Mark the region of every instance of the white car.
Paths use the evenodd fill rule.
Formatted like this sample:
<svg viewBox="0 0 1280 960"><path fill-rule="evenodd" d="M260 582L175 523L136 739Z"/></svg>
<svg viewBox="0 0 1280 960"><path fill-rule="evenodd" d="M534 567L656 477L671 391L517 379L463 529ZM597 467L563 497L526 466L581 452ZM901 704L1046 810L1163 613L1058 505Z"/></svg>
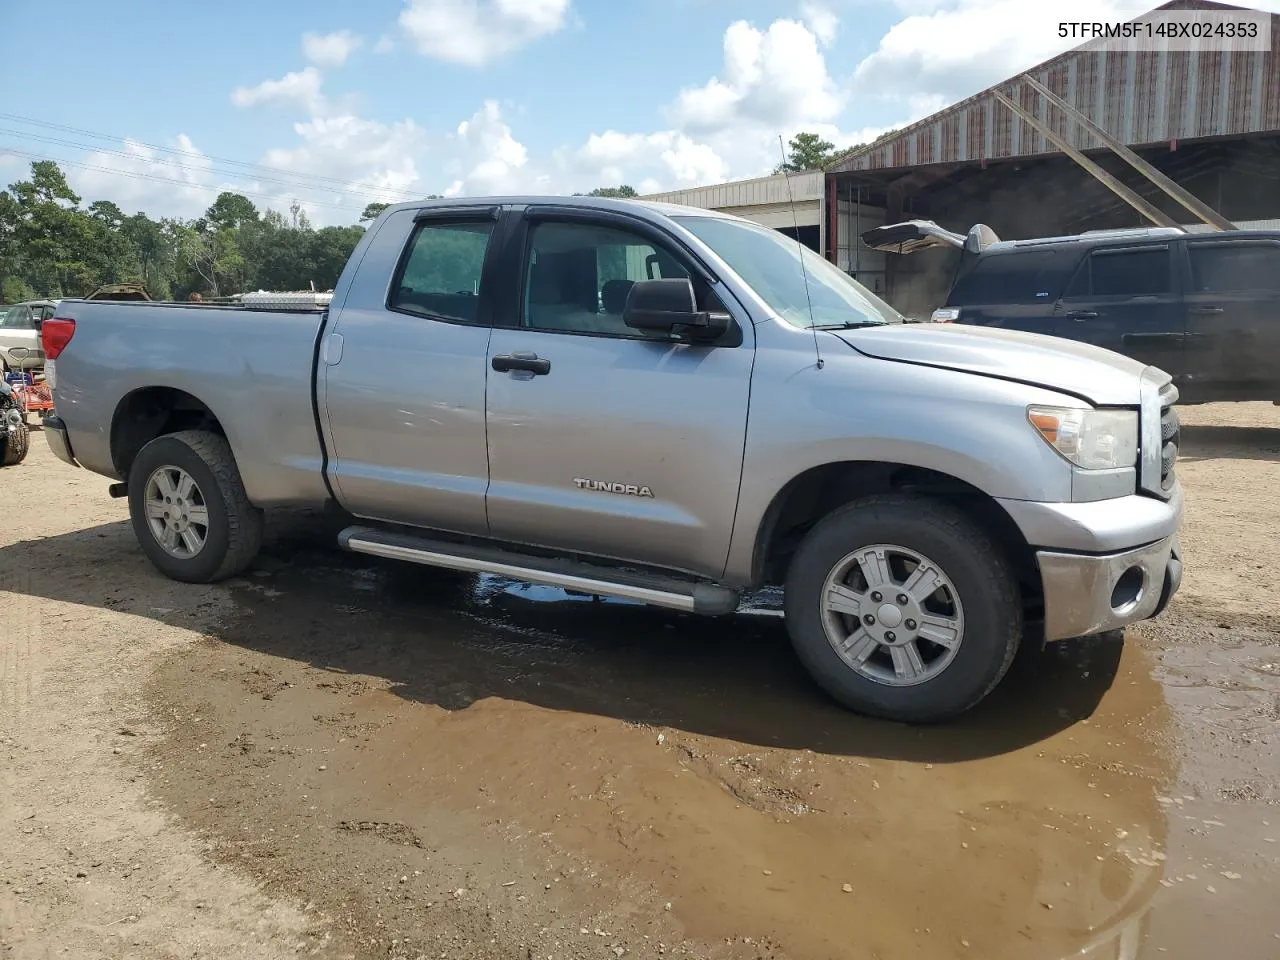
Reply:
<svg viewBox="0 0 1280 960"><path fill-rule="evenodd" d="M7 307L0 307L0 363L5 371L34 370L44 367L45 357L41 344L38 326L40 322L53 316L58 302L49 300L28 301ZM18 356L13 355L15 350L19 351ZM25 349L25 356L20 352Z"/></svg>

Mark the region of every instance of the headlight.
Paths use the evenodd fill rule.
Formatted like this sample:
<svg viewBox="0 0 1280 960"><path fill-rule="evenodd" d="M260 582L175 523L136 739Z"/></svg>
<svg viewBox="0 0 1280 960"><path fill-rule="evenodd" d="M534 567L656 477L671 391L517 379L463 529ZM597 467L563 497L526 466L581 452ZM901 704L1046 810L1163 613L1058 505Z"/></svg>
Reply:
<svg viewBox="0 0 1280 960"><path fill-rule="evenodd" d="M1040 435L1065 458L1083 469L1099 470L1135 466L1138 453L1138 415L1137 411L1100 409L1033 406L1028 408L1028 419Z"/></svg>

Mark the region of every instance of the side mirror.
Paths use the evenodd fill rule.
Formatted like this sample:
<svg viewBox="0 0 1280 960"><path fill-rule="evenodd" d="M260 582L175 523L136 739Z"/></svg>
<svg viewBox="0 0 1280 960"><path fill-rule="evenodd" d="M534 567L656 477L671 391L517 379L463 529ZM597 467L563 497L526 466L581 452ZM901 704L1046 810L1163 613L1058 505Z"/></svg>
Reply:
<svg viewBox="0 0 1280 960"><path fill-rule="evenodd" d="M730 321L727 315L698 311L692 282L685 278L638 280L630 290L622 315L625 326L648 332L676 334L699 340L715 339L728 330Z"/></svg>

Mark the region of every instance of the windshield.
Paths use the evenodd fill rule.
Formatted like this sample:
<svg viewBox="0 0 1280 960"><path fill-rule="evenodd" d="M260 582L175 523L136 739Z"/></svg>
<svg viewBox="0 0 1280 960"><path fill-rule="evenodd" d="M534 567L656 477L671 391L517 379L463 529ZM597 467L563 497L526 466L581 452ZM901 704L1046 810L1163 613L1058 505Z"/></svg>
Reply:
<svg viewBox="0 0 1280 960"><path fill-rule="evenodd" d="M675 218L713 250L784 320L800 328L865 324L879 325L904 322L905 318L837 267L810 249L774 230L759 225L721 218L694 216Z"/></svg>

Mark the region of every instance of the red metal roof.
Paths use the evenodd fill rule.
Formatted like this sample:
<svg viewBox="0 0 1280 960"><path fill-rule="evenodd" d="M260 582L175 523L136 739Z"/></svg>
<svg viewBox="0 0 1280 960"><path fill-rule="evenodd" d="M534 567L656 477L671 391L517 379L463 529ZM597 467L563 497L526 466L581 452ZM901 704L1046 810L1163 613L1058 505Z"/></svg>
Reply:
<svg viewBox="0 0 1280 960"><path fill-rule="evenodd" d="M1272 52L1220 53L1101 51L1077 48L1025 71L1127 145L1280 131L1280 15L1271 15ZM827 169L833 173L897 169L939 164L964 163L1058 153L1038 132L993 98L990 91L1000 89L1078 149L1089 150L1105 146L1076 123L1069 122L1032 90L1008 80L841 158ZM1155 9L1244 9L1201 0L1176 0Z"/></svg>

